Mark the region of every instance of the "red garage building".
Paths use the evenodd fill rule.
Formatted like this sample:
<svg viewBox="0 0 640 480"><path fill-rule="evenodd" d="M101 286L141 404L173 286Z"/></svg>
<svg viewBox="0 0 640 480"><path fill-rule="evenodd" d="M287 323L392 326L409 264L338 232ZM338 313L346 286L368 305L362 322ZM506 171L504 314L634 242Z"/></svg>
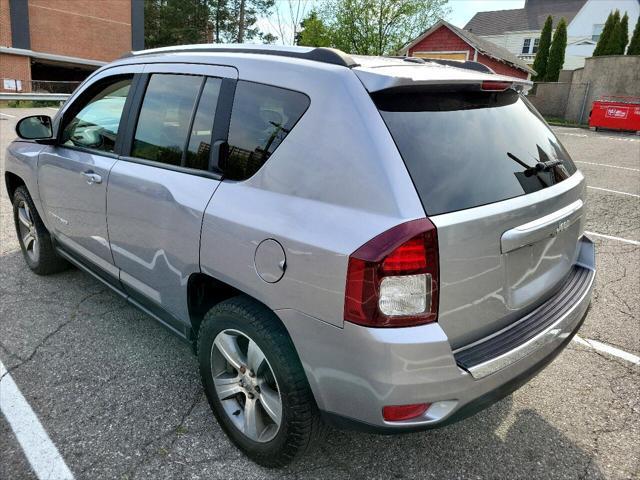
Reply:
<svg viewBox="0 0 640 480"><path fill-rule="evenodd" d="M535 73L528 65L505 49L477 36L470 32L459 28L443 20L439 20L436 24L401 49L400 54L403 55L424 58L431 58L455 60L471 60L479 62L491 68L497 73L527 79Z"/></svg>

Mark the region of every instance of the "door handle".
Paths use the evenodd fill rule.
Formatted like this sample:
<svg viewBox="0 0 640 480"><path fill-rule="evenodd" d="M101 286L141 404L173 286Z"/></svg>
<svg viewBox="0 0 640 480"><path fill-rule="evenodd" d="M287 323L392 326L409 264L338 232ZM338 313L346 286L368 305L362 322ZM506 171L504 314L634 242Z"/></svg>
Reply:
<svg viewBox="0 0 640 480"><path fill-rule="evenodd" d="M102 177L94 172L90 170L88 171L82 172L82 174L86 179L86 180L89 185L96 184L100 184L102 181Z"/></svg>

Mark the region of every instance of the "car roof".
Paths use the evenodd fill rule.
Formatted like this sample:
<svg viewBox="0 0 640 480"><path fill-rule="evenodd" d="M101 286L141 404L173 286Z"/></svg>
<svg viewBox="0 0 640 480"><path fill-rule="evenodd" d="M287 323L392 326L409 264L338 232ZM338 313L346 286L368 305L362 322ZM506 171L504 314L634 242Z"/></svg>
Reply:
<svg viewBox="0 0 640 480"><path fill-rule="evenodd" d="M218 54L228 57L231 53L249 57L260 55L263 61L272 56L275 60L307 63L310 67L328 65L352 69L369 92L409 85L425 84L472 83L487 81L509 81L519 86L528 88L532 83L525 80L496 74L489 68L476 62L412 58L414 57L394 57L350 55L339 50L325 47L282 46L270 45L228 44L195 44L157 48L132 52L122 58L121 63L146 63L145 60L155 61L159 58L175 57L177 61L187 55L191 58L199 56L202 63L209 63L213 61L212 55Z"/></svg>

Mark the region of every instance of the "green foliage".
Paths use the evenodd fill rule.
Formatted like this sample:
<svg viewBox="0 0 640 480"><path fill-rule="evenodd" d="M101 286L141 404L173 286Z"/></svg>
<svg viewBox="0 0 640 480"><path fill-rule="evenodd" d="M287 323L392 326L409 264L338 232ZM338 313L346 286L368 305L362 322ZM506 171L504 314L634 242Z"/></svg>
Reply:
<svg viewBox="0 0 640 480"><path fill-rule="evenodd" d="M620 14L619 10L616 10L613 15L614 23L612 31L610 36L605 46L605 55L615 55L619 54L621 48L620 41L622 34L622 27L620 18Z"/></svg>
<svg viewBox="0 0 640 480"><path fill-rule="evenodd" d="M618 39L618 48L617 55L624 55L627 45L629 41L628 22L628 15L625 11L625 13L621 20L620 25L620 29Z"/></svg>
<svg viewBox="0 0 640 480"><path fill-rule="evenodd" d="M552 43L549 51L549 55L545 80L549 82L557 82L565 59L565 52L567 44L567 25L566 21L563 17L559 22L553 37Z"/></svg>
<svg viewBox="0 0 640 480"><path fill-rule="evenodd" d="M45 100L12 100L7 102L7 108L34 108L53 107L57 108L61 106L63 102L59 101Z"/></svg>
<svg viewBox="0 0 640 480"><path fill-rule="evenodd" d="M640 17L639 17L634 29L627 51L627 55L640 55Z"/></svg>
<svg viewBox="0 0 640 480"><path fill-rule="evenodd" d="M548 15L542 30L537 53L532 68L536 71L536 75L533 79L533 81L544 81L546 75L549 51L551 45L552 25L552 17Z"/></svg>
<svg viewBox="0 0 640 480"><path fill-rule="evenodd" d="M318 14L326 27L331 46L352 54L375 55L383 55L394 54L404 45L424 31L438 20L449 13L448 0L327 0Z"/></svg>
<svg viewBox="0 0 640 480"><path fill-rule="evenodd" d="M258 39L268 43L275 41L275 36L260 31L256 25L258 18L267 16L275 4L275 0L145 0L145 48L196 43L230 43Z"/></svg>
<svg viewBox="0 0 640 480"><path fill-rule="evenodd" d="M607 50L610 38L611 38L616 22L615 17L613 12L611 12L608 17L606 21L592 56L598 56L607 55ZM619 11L618 13L618 19L619 17Z"/></svg>
<svg viewBox="0 0 640 480"><path fill-rule="evenodd" d="M331 46L331 42L328 29L324 23L319 17L317 11L313 10L309 14L301 23L301 30L298 34L296 40L296 44L301 46L324 47Z"/></svg>

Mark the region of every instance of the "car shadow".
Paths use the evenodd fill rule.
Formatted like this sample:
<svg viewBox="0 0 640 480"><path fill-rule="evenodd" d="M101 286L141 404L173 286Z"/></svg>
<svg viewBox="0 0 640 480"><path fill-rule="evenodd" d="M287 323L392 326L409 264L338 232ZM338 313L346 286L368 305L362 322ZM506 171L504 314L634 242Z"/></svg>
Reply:
<svg viewBox="0 0 640 480"><path fill-rule="evenodd" d="M388 436L367 434L330 429L319 450L280 470L264 470L243 457L228 441L207 407L198 378L196 362L187 346L153 320L125 302L88 275L74 269L44 278L29 272L18 250L0 255L0 291L2 295L0 314L5 346L30 361L16 371L16 380L26 396L32 399L52 437L73 470L87 469L83 478L103 478L113 468L128 472L137 469L138 456L150 464L142 475L164 471L178 478L211 470L216 478L230 465L235 473L224 478L397 478L604 478L593 457L517 394L508 397L472 417L443 428L417 433ZM71 415L50 415L72 399L83 402ZM118 425L109 436L97 437L91 432L108 430ZM8 352L0 351L4 362L11 361ZM125 454L134 458L120 462ZM84 448L89 438L91 449ZM528 384L522 389L537 388ZM61 372L53 378L51 371Z"/></svg>

